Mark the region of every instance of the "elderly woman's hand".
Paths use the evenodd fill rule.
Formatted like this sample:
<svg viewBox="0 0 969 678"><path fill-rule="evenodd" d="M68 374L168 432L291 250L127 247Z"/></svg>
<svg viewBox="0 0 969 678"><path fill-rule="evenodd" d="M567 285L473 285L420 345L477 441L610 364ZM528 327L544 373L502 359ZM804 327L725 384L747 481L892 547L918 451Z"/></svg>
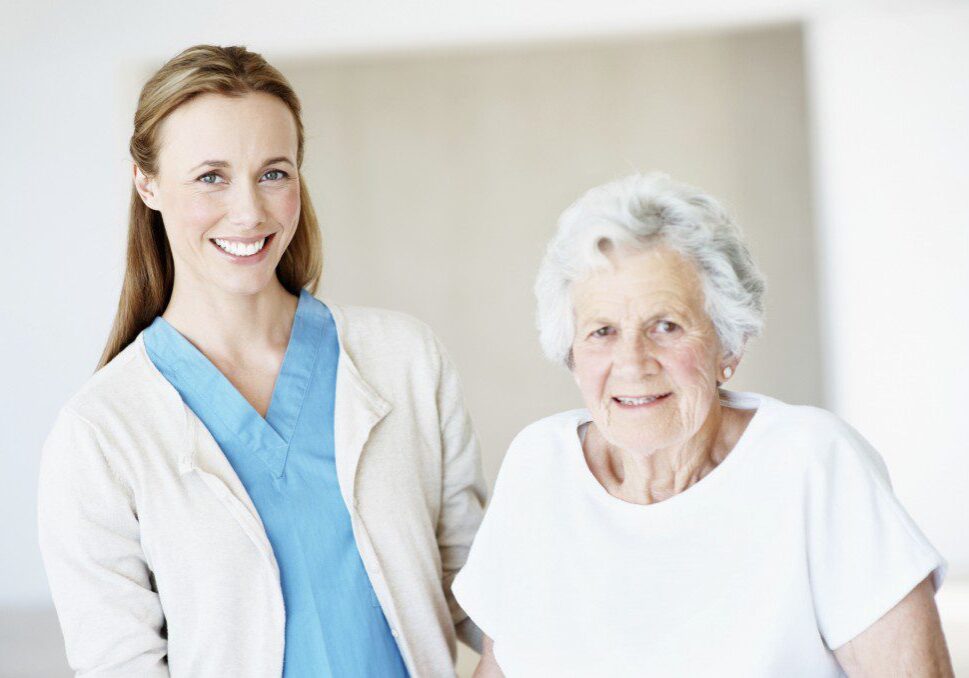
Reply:
<svg viewBox="0 0 969 678"><path fill-rule="evenodd" d="M483 649L480 661L475 670L472 678L504 678L504 674L498 665L494 656L493 649L493 640L486 635L483 638Z"/></svg>

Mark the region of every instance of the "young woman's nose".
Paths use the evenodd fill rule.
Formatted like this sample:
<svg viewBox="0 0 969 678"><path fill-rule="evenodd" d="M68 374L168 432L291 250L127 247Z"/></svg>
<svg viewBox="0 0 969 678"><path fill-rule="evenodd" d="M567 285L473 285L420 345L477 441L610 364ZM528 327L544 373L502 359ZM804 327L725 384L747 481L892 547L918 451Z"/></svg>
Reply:
<svg viewBox="0 0 969 678"><path fill-rule="evenodd" d="M244 229L256 229L265 221L265 214L257 185L253 185L246 182L238 182L230 192L229 219L231 223Z"/></svg>

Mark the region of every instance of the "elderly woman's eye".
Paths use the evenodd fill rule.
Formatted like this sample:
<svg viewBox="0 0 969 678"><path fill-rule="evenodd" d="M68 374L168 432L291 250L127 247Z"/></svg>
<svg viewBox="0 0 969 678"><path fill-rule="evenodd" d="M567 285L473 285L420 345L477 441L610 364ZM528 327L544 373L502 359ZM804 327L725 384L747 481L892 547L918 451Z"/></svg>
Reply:
<svg viewBox="0 0 969 678"><path fill-rule="evenodd" d="M657 331L662 334L669 334L674 332L680 328L677 324L670 321L660 321L656 326Z"/></svg>
<svg viewBox="0 0 969 678"><path fill-rule="evenodd" d="M267 171L265 174L264 172L263 178L271 181L277 181L287 177L288 175L285 171L275 169Z"/></svg>
<svg viewBox="0 0 969 678"><path fill-rule="evenodd" d="M603 337L607 336L612 333L612 328L607 326L596 329L592 332L590 336L599 337Z"/></svg>

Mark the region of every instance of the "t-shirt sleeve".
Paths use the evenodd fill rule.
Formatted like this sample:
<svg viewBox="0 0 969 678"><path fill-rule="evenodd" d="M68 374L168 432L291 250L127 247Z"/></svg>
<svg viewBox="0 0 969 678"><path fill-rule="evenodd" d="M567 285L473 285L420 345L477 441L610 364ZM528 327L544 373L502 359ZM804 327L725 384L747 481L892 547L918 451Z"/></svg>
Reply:
<svg viewBox="0 0 969 678"><path fill-rule="evenodd" d="M521 507L516 505L522 496L518 489L520 474L516 467L513 443L501 467L487 511L473 542L468 558L452 585L452 590L459 604L477 626L493 640L501 636L508 608L508 599L511 594L510 561L515 558L518 547L516 540L521 526L513 518L522 513Z"/></svg>
<svg viewBox="0 0 969 678"><path fill-rule="evenodd" d="M884 461L870 444L849 426L831 416L832 434L811 459L806 507L807 545L811 586L819 628L827 646L834 650L863 632L898 603L931 573L937 590L944 576L946 564L895 497Z"/></svg>

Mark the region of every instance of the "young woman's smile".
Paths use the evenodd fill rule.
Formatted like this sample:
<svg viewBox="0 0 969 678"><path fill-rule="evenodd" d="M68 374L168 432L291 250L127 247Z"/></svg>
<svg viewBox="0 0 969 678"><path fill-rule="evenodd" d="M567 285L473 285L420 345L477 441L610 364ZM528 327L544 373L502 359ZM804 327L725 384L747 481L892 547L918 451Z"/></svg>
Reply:
<svg viewBox="0 0 969 678"><path fill-rule="evenodd" d="M234 263L242 265L250 265L263 261L269 254L268 246L276 234L271 233L267 235L246 238L232 237L220 237L210 238L210 242L215 246L220 253Z"/></svg>

